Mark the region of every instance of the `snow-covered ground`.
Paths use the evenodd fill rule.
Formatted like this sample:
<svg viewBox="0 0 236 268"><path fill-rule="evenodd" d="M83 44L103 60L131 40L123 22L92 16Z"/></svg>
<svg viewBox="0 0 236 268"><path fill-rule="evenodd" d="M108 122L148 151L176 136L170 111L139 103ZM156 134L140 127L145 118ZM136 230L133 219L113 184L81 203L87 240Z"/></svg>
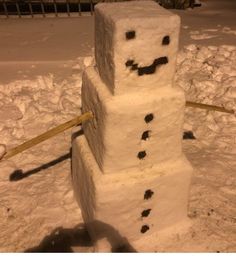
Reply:
<svg viewBox="0 0 236 268"><path fill-rule="evenodd" d="M93 62L93 17L86 16L78 18L23 19L1 20L0 33L0 144L5 144L11 148L43 132L80 114L80 99L81 75L84 68ZM80 210L74 198L70 180L70 149L71 129L9 160L0 163L0 252L21 252L40 246L39 250L57 250L83 252L94 250L83 229ZM221 252L236 251L236 159L236 116L217 112L200 110L195 108L186 108L184 129L192 131L196 139L183 141L184 152L195 169L190 192L189 216L192 220L192 226L185 232L162 241L154 240L146 246L161 252L177 251L182 252L188 251ZM204 0L202 8L177 12L182 18L182 24L176 83L184 88L188 100L223 106L230 109L236 109L236 30L235 19L236 5L235 1Z"/></svg>

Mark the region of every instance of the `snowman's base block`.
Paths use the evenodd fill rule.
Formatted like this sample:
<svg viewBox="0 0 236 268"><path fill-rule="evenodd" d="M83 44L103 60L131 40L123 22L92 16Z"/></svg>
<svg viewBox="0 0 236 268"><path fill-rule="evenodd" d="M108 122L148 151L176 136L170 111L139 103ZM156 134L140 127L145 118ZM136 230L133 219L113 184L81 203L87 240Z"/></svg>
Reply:
<svg viewBox="0 0 236 268"><path fill-rule="evenodd" d="M110 252L138 252L142 253L157 252L166 252L166 247L169 249L171 244L175 241L181 241L181 237L184 237L189 230L192 225L192 221L189 219L183 219L185 220L175 223L177 224L172 225L168 228L163 229L160 231L153 232L149 235L143 236L139 239L120 246L113 249L108 239L105 237L97 241L93 249L94 252L99 252L103 253Z"/></svg>
<svg viewBox="0 0 236 268"><path fill-rule="evenodd" d="M174 162L159 163L146 169L139 167L123 170L117 173L103 174L99 168L95 160L84 135L81 135L73 140L72 147L72 177L74 190L76 198L81 208L83 219L88 229L89 234L96 245L96 251L134 251L133 244L139 244L139 241L148 241L148 237L161 233L171 227L181 226L188 222L187 213L187 209L189 189L192 172L192 167L184 156ZM142 251L146 251L143 247Z"/></svg>

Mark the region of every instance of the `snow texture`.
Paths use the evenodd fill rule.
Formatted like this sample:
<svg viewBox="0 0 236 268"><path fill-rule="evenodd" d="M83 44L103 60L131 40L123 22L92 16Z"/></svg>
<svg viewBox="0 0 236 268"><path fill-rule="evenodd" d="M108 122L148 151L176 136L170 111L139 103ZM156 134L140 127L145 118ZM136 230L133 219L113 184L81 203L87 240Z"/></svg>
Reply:
<svg viewBox="0 0 236 268"><path fill-rule="evenodd" d="M93 18L86 18L34 20L2 20L0 26L3 45L0 51L1 57L5 62L1 63L0 112L4 111L4 117L0 116L0 144L6 144L9 149L48 129L67 120L80 113L80 94L82 70L92 61L92 51L85 59L80 53L82 47L87 53L92 44L92 33ZM94 250L90 243L81 239L80 224L82 220L81 213L74 198L70 181L70 164L69 155L71 130L6 161L0 162L0 220L0 252L21 252L37 246L48 238L53 251L59 243L66 245L70 239L69 235L63 241L63 233L75 235L73 243L69 243L74 251L85 252ZM236 252L236 229L236 202L235 127L236 123L235 116L218 112L189 108L185 108L185 130L192 130L197 139L183 141L184 152L194 168L190 194L188 214L192 221L192 226L187 231L160 238L153 235L139 241L139 247L146 251L171 252ZM174 11L182 17L183 24L180 41L181 49L178 57L175 81L185 90L187 99L226 106L235 109L235 75L236 57L235 34L222 32L225 26L235 32L235 1L226 1L211 0L202 2L202 8L181 12ZM16 46L15 39L37 39L36 29L49 36L51 23L55 39L46 41L49 46ZM191 39L191 30L217 35L215 38L196 40ZM55 63L45 62L41 64L37 60L51 58L61 60ZM61 64L66 67L59 74L51 70ZM68 42L61 42L61 29L69 34L65 37ZM75 35L72 29L80 29ZM54 53L55 48L59 49Z"/></svg>
<svg viewBox="0 0 236 268"><path fill-rule="evenodd" d="M146 238L145 250L172 251L230 251L235 250L234 242L235 238L235 193L236 182L235 173L235 123L235 116L217 112L209 112L198 109L186 108L185 121L185 130L192 130L197 139L184 141L184 151L193 166L195 171L192 181L189 208L189 215L193 220L193 225L187 233L174 235L168 240L156 244L156 237ZM50 235L54 229L60 227L73 229L76 225L82 222L80 210L74 198L70 181L70 161L65 157L69 153L71 132L68 131L7 161L1 163L1 181L0 185L1 199L1 251L22 251L38 245L44 237ZM49 128L72 118L80 112L80 102L81 70L85 67L84 62L89 62L91 58L79 59L74 65L75 74L70 77L61 80L51 74L32 80L20 80L0 86L1 106L7 107L10 103L18 112L16 118L8 118L7 112L5 121L1 116L1 143L6 144L8 148L18 145L28 139L45 131ZM235 96L231 95L235 90L234 80L232 75L236 64L235 57L236 47L201 47L199 51L194 44L185 48L179 53L176 82L186 90L187 99L209 103L218 100L217 104L229 103L230 107L235 104ZM202 55L201 60L197 60L195 55L204 50L210 52L212 56L211 66L202 62L208 59L208 53ZM225 62L219 65L217 58L219 51L225 51ZM214 71L208 71L206 76L201 66L207 66ZM201 82L201 86L190 87L192 81ZM92 249L85 247L77 247L76 251L87 251ZM17 176L14 171L21 169L23 174ZM58 165L51 162L58 158ZM202 85L211 91L202 90ZM66 161L59 161L63 155ZM214 79L220 74L218 82ZM53 100L52 95L58 97ZM220 92L221 99L217 98Z"/></svg>
<svg viewBox="0 0 236 268"><path fill-rule="evenodd" d="M87 142L85 134L74 140L72 147L72 163L73 181L76 195L82 211L83 218L88 227L89 231L93 240L98 240L98 250L104 252L104 247L99 240L104 236L113 241L112 247L122 246L127 240L131 243L148 235L158 233L170 226L176 228L176 224L180 226L188 221L187 217L188 195L192 172L192 168L186 158L182 155L176 160L171 159L151 166L146 169L137 164L134 168L121 170L107 174L104 174L100 169ZM103 223L102 233L97 226L97 222ZM115 236L118 231L123 240ZM112 226L115 231L110 231Z"/></svg>
<svg viewBox="0 0 236 268"><path fill-rule="evenodd" d="M113 96L101 80L95 68L91 67L86 70L83 77L82 94L82 112L92 111L95 116L94 120L84 123L83 127L85 135L93 154L96 159L99 166L104 173L112 173L127 168L147 168L164 161L172 159L174 161L182 155L182 150L181 146L182 134L183 116L185 104L185 98L182 89L169 86L157 87L152 88L144 87L139 92L129 91L125 94ZM146 154L140 162L141 156L137 155L140 151ZM148 120L150 116L150 123Z"/></svg>
<svg viewBox="0 0 236 268"><path fill-rule="evenodd" d="M236 51L234 46L228 46L224 45L219 47L211 46L206 47L193 45L189 45L182 50L178 57L178 63L179 67L177 71L176 81L181 87L185 89L187 100L223 107L227 109L236 111L236 69L235 65L236 59ZM236 153L236 140L234 136L236 129L236 123L235 114L230 115L228 114L216 112L210 112L202 110L196 110L188 107L186 110L185 128L193 131L197 139L204 140L203 142L209 146L213 146L218 148L218 150L222 149L226 152L231 153Z"/></svg>
<svg viewBox="0 0 236 268"><path fill-rule="evenodd" d="M1 244L0 251L4 252L27 250L39 244L40 240L47 235L52 236L55 232L59 233L67 230L72 231L81 221L81 214L77 204L74 199L70 181L70 161L71 131L69 130L13 158L0 163L1 177L0 186L1 198L0 203L1 227L2 231L0 237ZM67 79L55 76L51 74L40 76L32 80L19 80L0 86L1 117L0 124L0 140L2 144L6 144L8 149L18 145L29 139L34 137L61 123L63 123L80 114L80 101L81 71L76 68L76 72ZM78 59L73 66L79 66L84 69L92 57Z"/></svg>
<svg viewBox="0 0 236 268"><path fill-rule="evenodd" d="M176 55L178 48L178 40L180 25L180 18L174 14L166 10L153 1L130 1L132 2L112 3L103 3L95 6L95 55L97 67L101 78L108 88L113 94L120 94L129 93L126 91L138 91L143 87L150 88L172 84L176 61ZM150 80L150 76L154 74ZM139 82L136 81L137 77Z"/></svg>

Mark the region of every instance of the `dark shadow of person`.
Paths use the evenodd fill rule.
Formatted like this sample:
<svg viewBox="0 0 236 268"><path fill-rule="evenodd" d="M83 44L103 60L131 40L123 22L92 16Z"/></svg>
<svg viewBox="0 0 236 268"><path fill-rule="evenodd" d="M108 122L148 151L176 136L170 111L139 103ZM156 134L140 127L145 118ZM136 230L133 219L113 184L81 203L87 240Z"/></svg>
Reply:
<svg viewBox="0 0 236 268"><path fill-rule="evenodd" d="M78 247L92 247L93 245L88 233L85 228L83 224L80 224L70 229L59 227L53 230L51 234L47 236L42 240L38 246L31 248L28 249L24 252L31 253L37 253L35 252L42 253L54 253L58 252L62 253L63 252L74 252L72 248L77 246Z"/></svg>
<svg viewBox="0 0 236 268"><path fill-rule="evenodd" d="M80 224L71 229L67 229L60 227L53 230L51 234L47 236L42 240L38 246L30 248L25 251L27 253L65 253L74 252L72 247L93 247L97 241L92 241L84 225ZM106 237L111 246L111 252L136 252L136 250L129 244L128 240L120 235L118 231L111 226L100 221L94 221L88 225L91 228L96 228L94 229L98 234L97 239L100 239Z"/></svg>
<svg viewBox="0 0 236 268"><path fill-rule="evenodd" d="M97 241L105 237L111 246L111 252L117 253L122 252L131 252L137 252L129 242L127 238L122 236L121 235L118 231L117 229L110 225L101 221L95 220L87 224L87 227L91 234L94 234L91 236L96 238L93 240L93 244L95 245Z"/></svg>

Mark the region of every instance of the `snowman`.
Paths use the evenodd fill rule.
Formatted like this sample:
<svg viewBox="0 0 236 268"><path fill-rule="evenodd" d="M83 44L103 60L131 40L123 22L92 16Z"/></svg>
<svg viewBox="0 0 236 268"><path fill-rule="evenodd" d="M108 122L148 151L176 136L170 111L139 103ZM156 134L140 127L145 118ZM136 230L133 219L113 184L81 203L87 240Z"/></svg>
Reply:
<svg viewBox="0 0 236 268"><path fill-rule="evenodd" d="M82 124L83 135L73 135L72 148L72 177L75 195L80 206L83 218L92 239L98 244L100 240L107 238L112 248L133 243L145 237L160 233L165 230L182 224L188 221L187 214L188 197L192 168L182 151L182 133L185 102L185 97L182 89L174 85L173 81L176 65L180 24L180 18L152 1L131 1L133 2L100 3L95 6L95 66L88 67L83 74L82 91L82 112L92 111L94 118Z"/></svg>

